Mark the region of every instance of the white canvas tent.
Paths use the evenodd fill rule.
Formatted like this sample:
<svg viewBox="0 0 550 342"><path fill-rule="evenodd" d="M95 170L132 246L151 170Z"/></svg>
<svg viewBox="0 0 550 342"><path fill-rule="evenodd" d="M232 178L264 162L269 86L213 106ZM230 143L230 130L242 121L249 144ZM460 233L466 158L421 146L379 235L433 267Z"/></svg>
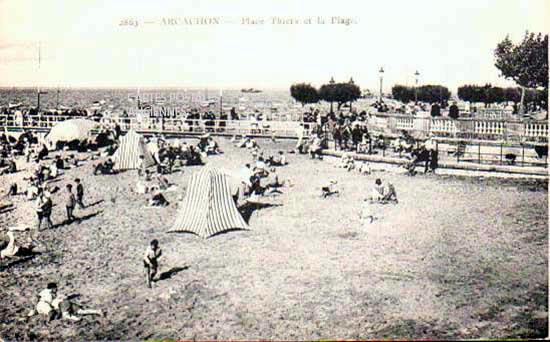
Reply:
<svg viewBox="0 0 550 342"><path fill-rule="evenodd" d="M140 156L143 155L143 163L145 163L145 167L149 167L155 165L155 162L144 141L144 138L133 130L131 130L120 139L120 145L113 156L114 166L114 170L121 170L136 169L140 167Z"/></svg>

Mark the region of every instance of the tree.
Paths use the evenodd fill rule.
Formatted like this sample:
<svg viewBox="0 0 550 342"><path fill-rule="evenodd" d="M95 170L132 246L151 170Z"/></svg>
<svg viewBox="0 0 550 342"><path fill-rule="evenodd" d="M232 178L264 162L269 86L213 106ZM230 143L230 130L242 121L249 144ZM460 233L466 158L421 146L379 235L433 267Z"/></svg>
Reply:
<svg viewBox="0 0 550 342"><path fill-rule="evenodd" d="M396 85L392 87L392 97L395 99L404 103L407 103L414 100L415 98L414 93L414 89L410 87L408 87L401 85Z"/></svg>
<svg viewBox="0 0 550 342"><path fill-rule="evenodd" d="M361 92L360 88L351 81L346 83L335 83L332 78L330 83L322 85L319 90L319 97L320 99L330 103L331 107L331 114L333 111L333 102L338 102L338 111L344 103L350 102L350 104L355 101L361 97Z"/></svg>
<svg viewBox="0 0 550 342"><path fill-rule="evenodd" d="M440 85L425 85L417 88L417 96L419 101L428 102L432 103L435 102L443 103L449 100L451 94L449 90L445 87Z"/></svg>
<svg viewBox="0 0 550 342"><path fill-rule="evenodd" d="M361 91L359 87L352 82L347 83L339 83L335 84L335 96L336 94L335 100L338 104L338 111L344 103L350 102L350 107L352 102L356 101L361 95Z"/></svg>
<svg viewBox="0 0 550 342"><path fill-rule="evenodd" d="M299 83L297 84L293 84L290 88L291 95L294 99L303 104L301 105L316 103L319 101L319 93L316 88L309 84L303 83Z"/></svg>
<svg viewBox="0 0 550 342"><path fill-rule="evenodd" d="M334 83L328 83L330 84L325 84L320 87L319 92L319 96L320 100L323 100L330 103L330 113L333 113L333 102L337 101L336 88L336 84Z"/></svg>
<svg viewBox="0 0 550 342"><path fill-rule="evenodd" d="M396 99L405 103L415 100L415 92L419 101L427 102L431 103L436 102L444 104L449 100L451 95L450 91L446 87L439 85L426 85L416 88L412 87L408 87L400 85L395 85L397 86L392 87L392 96Z"/></svg>
<svg viewBox="0 0 550 342"><path fill-rule="evenodd" d="M512 42L508 36L498 44L494 52L495 58L495 65L500 71L503 77L514 81L522 88L521 105L523 109L525 94L525 88L541 88L548 89L548 35L529 33L527 30L522 42L516 45Z"/></svg>

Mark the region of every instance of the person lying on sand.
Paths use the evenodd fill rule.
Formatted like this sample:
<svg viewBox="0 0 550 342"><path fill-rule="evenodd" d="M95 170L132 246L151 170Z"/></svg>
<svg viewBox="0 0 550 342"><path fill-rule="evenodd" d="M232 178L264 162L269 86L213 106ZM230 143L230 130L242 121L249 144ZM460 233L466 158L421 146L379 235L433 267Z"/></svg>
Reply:
<svg viewBox="0 0 550 342"><path fill-rule="evenodd" d="M38 301L36 305L36 309L31 311L28 315L29 317L35 315L36 313L47 316L49 321L60 318L67 320L78 321L82 319L76 315L104 315L101 310L83 309L82 306L71 301L70 297L63 295L57 295L57 284L52 282L48 284L46 289L42 290L38 295Z"/></svg>
<svg viewBox="0 0 550 342"><path fill-rule="evenodd" d="M73 302L71 300L68 296L62 295L58 295L53 301L53 306L56 311L61 314L61 318L67 320L76 321L80 321L82 318L78 316L91 315L95 315L104 316L104 314L101 310L91 309L83 309L83 306Z"/></svg>
<svg viewBox="0 0 550 342"><path fill-rule="evenodd" d="M162 256L162 252L159 246L158 240L154 239L150 243L145 252L143 260L147 278L147 284L150 289L152 286L152 281L154 281L158 270L158 259Z"/></svg>
<svg viewBox="0 0 550 342"><path fill-rule="evenodd" d="M332 180L330 181L321 187L321 197L324 198L325 198L331 195L339 193L339 192L335 187L338 182L334 180Z"/></svg>
<svg viewBox="0 0 550 342"><path fill-rule="evenodd" d="M37 246L37 243L32 238L28 238L25 242L20 239L16 239L14 232L22 232L30 229L28 226L17 226L15 227L9 227L7 233L5 234L8 239L8 243L4 246L0 245L2 248L0 252L0 259L16 257L23 257L31 255Z"/></svg>

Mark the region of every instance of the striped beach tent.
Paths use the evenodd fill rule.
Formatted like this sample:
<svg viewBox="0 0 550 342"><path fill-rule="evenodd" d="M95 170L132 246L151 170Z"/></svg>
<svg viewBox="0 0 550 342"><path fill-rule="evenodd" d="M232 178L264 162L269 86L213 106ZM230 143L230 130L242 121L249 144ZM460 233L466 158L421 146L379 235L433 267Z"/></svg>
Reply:
<svg viewBox="0 0 550 342"><path fill-rule="evenodd" d="M199 171L193 174L190 179L185 196L173 226L169 232L181 232L185 231L194 233L204 238L207 238L218 233L228 230L235 229L248 229L248 226L241 215L236 206L232 194L230 176L221 170L206 166Z"/></svg>
<svg viewBox="0 0 550 342"><path fill-rule="evenodd" d="M146 147L146 145L142 136L131 129L127 134L120 138L120 143L118 148L113 155L114 167L115 170L121 170L136 169L140 167L140 155L144 156L143 162L147 168L156 164L151 154Z"/></svg>

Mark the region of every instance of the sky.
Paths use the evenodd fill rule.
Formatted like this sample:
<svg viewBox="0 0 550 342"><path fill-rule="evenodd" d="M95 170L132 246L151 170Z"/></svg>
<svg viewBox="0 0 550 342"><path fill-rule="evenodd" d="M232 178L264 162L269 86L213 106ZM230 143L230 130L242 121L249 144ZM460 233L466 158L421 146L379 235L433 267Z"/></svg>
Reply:
<svg viewBox="0 0 550 342"><path fill-rule="evenodd" d="M347 81L352 77L361 88L378 91L380 84L379 68L383 67L383 87L386 92L395 84L415 85L415 71L420 73L418 84L442 84L454 92L459 85L488 83L501 86L514 86L512 82L505 80L494 66L494 48L508 34L513 41L520 41L526 30L548 34L550 19L550 0L446 0L322 1L196 0L105 1L95 0L0 0L0 86L153 87L230 88L288 89L292 83L304 82L319 86L333 78L337 81ZM209 25L189 25L184 21L197 17L206 18ZM272 23L278 19L292 19L298 23ZM255 21L264 20L263 24L241 23L246 18ZM132 19L138 26L124 25L124 19Z"/></svg>

